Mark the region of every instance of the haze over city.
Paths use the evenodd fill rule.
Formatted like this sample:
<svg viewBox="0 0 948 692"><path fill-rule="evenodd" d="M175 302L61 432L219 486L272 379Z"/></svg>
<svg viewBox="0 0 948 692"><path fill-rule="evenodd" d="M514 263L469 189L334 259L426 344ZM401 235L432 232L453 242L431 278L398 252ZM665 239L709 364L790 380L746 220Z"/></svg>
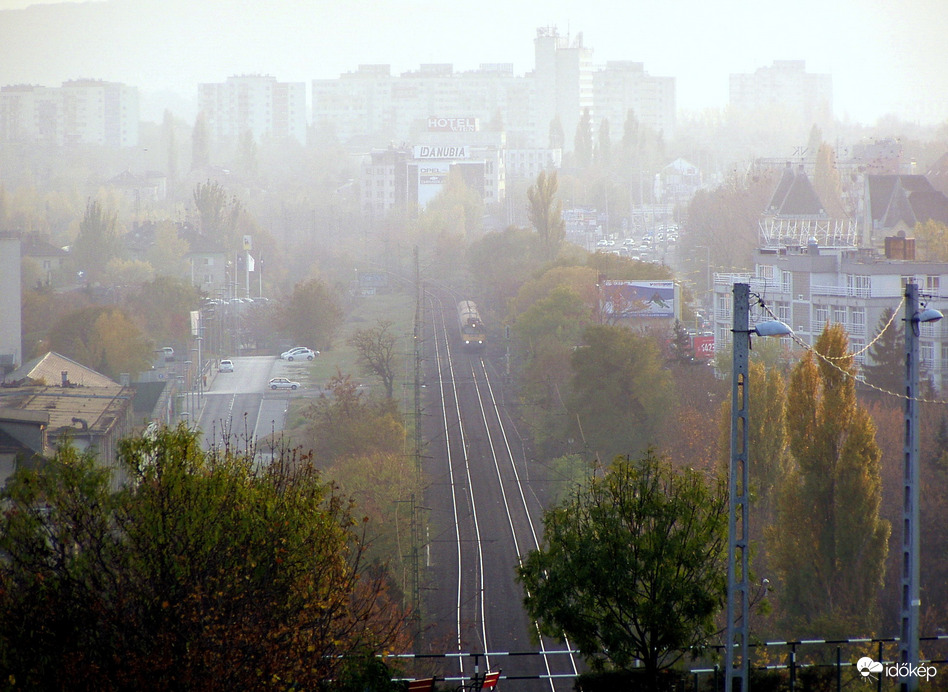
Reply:
<svg viewBox="0 0 948 692"><path fill-rule="evenodd" d="M220 82L235 74L269 74L284 82L332 78L368 63L391 64L393 74L416 69L423 63L452 63L456 71L475 69L482 63L512 63L517 75L533 70L533 41L538 27L555 26L574 40L580 32L597 65L613 59L642 62L649 75L675 77L678 110L686 113L727 106L729 74L751 73L778 60L805 60L807 72L832 74L835 116L840 119L871 125L886 114L922 124L935 124L948 118L948 72L943 65L943 37L948 29L948 4L941 0L807 0L783 4L725 0L713 3L685 0L656 3L552 1L542 3L490 0L474 3L356 0L343 3L299 0L263 0L251 3L220 0L105 0L101 2L32 3L27 0L0 0L0 86L25 83L56 86L69 79L89 78L123 82L147 95L171 91L179 100L167 106L175 110L195 108L198 83Z"/></svg>

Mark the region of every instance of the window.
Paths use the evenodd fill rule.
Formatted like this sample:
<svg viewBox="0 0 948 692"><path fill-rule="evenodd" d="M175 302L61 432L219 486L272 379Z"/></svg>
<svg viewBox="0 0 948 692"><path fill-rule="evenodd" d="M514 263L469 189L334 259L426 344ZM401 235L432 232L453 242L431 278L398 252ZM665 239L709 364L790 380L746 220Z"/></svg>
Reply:
<svg viewBox="0 0 948 692"><path fill-rule="evenodd" d="M845 325L846 323L846 316L847 312L845 306L837 306L833 308L833 322Z"/></svg>
<svg viewBox="0 0 948 692"><path fill-rule="evenodd" d="M791 320L791 310L789 305L782 302L777 304L777 318L784 323L789 324Z"/></svg>
<svg viewBox="0 0 948 692"><path fill-rule="evenodd" d="M792 293L792 282L791 280L792 276L791 272L787 271L780 271L781 279L781 288L782 292L787 293Z"/></svg>
<svg viewBox="0 0 948 692"><path fill-rule="evenodd" d="M719 319L731 319L731 301L729 296L725 295L718 295L716 305L716 317Z"/></svg>
<svg viewBox="0 0 948 692"><path fill-rule="evenodd" d="M851 312L851 318L850 333L853 335L866 335L866 316L864 308L853 308Z"/></svg>
<svg viewBox="0 0 948 692"><path fill-rule="evenodd" d="M815 308L815 323L814 327L816 331L821 331L829 319L829 310L828 306L822 305L817 305Z"/></svg>
<svg viewBox="0 0 948 692"><path fill-rule="evenodd" d="M925 278L925 285L924 289L927 294L937 295L939 291L940 280L940 276L936 275L927 275Z"/></svg>
<svg viewBox="0 0 948 692"><path fill-rule="evenodd" d="M871 289L871 281L869 276L865 275L847 275L847 294L860 297L870 297Z"/></svg>
<svg viewBox="0 0 948 692"><path fill-rule="evenodd" d="M920 365L925 367L931 369L934 364L935 347L933 342L921 342L919 345Z"/></svg>
<svg viewBox="0 0 948 692"><path fill-rule="evenodd" d="M850 340L850 351L854 356L854 361L860 365L864 364L866 359L865 344L862 340L856 339Z"/></svg>

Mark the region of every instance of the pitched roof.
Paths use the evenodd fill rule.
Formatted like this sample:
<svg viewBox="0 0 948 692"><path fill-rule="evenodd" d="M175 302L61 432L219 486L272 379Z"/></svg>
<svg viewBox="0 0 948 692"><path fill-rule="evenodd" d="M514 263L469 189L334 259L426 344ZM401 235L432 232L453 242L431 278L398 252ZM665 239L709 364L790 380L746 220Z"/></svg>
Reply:
<svg viewBox="0 0 948 692"><path fill-rule="evenodd" d="M867 181L869 194L868 205L873 224L883 229L894 228L900 221L911 228L917 223L932 219L941 223L948 223L948 197L934 188L925 175L869 175Z"/></svg>
<svg viewBox="0 0 948 692"><path fill-rule="evenodd" d="M120 385L109 378L73 360L54 352L49 353L23 364L16 370L6 375L5 382L14 382L28 379L38 384L44 384L48 386L61 385L65 376L71 385L90 387L120 387Z"/></svg>
<svg viewBox="0 0 948 692"><path fill-rule="evenodd" d="M769 212L777 216L787 217L802 216L825 216L824 207L810 181L806 173L800 168L796 173L788 163L768 206Z"/></svg>

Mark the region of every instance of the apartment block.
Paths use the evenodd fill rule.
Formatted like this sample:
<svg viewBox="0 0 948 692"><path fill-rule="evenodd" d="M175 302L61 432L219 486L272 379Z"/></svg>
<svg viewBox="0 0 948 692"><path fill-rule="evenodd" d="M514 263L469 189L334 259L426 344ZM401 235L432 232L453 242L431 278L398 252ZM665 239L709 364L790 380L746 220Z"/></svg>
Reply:
<svg viewBox="0 0 948 692"><path fill-rule="evenodd" d="M307 132L306 103L306 87L304 82L292 83L280 82L270 75L244 75L230 77L223 83L202 83L198 87L199 109L203 113L211 138L219 142L236 142L249 131L256 142L266 138L278 140L292 139L305 144Z"/></svg>
<svg viewBox="0 0 948 692"><path fill-rule="evenodd" d="M948 263L918 262L902 259L903 253L890 253L885 256L872 249L834 247L822 247L812 242L805 247L793 246L757 250L754 273L734 274L717 273L714 278L713 320L716 351L723 348L732 341L733 283L748 283L752 292L762 297L771 312L793 329L796 337L812 346L827 324L839 323L846 329L853 358L860 365L871 362L867 346L875 336L883 311L887 308L899 311L906 283L915 282L922 294L939 296L941 284L948 286ZM920 368L923 378L930 378L941 392L948 381L948 326L941 321L919 325ZM772 319L767 312L756 307L751 312L752 323ZM897 318L895 328L904 329L901 313Z"/></svg>
<svg viewBox="0 0 948 692"><path fill-rule="evenodd" d="M64 82L61 87L48 87L29 85L14 85L0 88L0 137L1 141L54 145L81 145L85 144L115 147L137 147L139 136L139 99L137 89L123 84L97 80L83 79Z"/></svg>
<svg viewBox="0 0 948 692"><path fill-rule="evenodd" d="M758 68L753 74L731 74L729 78L729 106L738 115L759 117L763 114L791 119L794 123L808 127L814 124L831 123L833 113L833 98L832 75L809 73L804 60L775 60L771 66Z"/></svg>

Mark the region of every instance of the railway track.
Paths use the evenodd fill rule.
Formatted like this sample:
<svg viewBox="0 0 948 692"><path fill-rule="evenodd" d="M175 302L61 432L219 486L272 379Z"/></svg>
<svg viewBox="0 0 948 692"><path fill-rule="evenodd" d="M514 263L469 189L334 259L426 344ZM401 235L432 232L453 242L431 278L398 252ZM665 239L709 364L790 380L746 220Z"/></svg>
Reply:
<svg viewBox="0 0 948 692"><path fill-rule="evenodd" d="M567 644L553 643L540 636L537 624L529 619L523 608L521 587L515 582L515 570L527 553L539 546L541 505L529 484L525 455L516 441L516 431L499 397L499 378L484 353L461 350L454 297L440 292L428 294L426 351L428 472L432 482L425 502L431 511L431 536L427 574L426 635L429 650L440 648L449 655L442 676L462 680L474 673L474 660L482 671L503 669L506 690L570 690L578 666Z"/></svg>

